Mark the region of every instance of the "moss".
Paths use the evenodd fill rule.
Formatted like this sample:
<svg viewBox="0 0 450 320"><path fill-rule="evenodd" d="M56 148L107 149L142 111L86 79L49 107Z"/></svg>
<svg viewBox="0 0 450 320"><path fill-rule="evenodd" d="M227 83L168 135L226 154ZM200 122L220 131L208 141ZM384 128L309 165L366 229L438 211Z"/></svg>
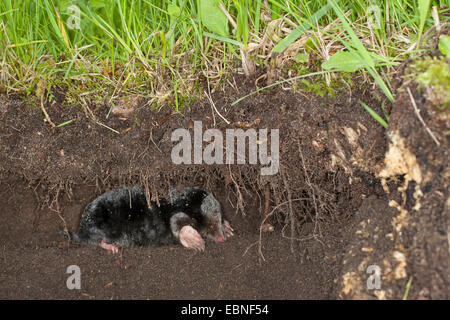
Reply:
<svg viewBox="0 0 450 320"><path fill-rule="evenodd" d="M441 111L449 107L450 103L450 72L449 61L442 56L440 57L430 57L428 56L423 59L417 60L413 65L413 69L412 73L420 88L424 89L428 100Z"/></svg>
<svg viewBox="0 0 450 320"><path fill-rule="evenodd" d="M329 84L327 84L326 79L323 75L300 79L297 83L296 89L307 92L311 92L321 97L327 96L334 97L338 95L344 90L350 86L351 88L354 84L351 78L351 73L340 72L338 73L334 73ZM286 68L295 69L297 76L311 73L321 69L319 61L312 61L312 62L309 68L306 63L298 62L294 62Z"/></svg>

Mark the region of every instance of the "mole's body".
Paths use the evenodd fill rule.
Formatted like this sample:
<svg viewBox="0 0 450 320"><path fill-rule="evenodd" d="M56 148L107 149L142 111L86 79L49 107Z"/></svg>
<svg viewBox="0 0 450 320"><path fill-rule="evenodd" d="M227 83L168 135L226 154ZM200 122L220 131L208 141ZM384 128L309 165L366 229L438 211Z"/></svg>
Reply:
<svg viewBox="0 0 450 320"><path fill-rule="evenodd" d="M122 187L104 193L89 204L82 215L79 229L76 234L69 234L72 241L99 244L104 248L115 252L119 251L117 246L156 246L179 243L188 248L204 250L205 244L202 236L209 238L217 242L223 242L234 233L228 222L223 219L220 204L210 193L203 189L195 187L188 187L181 192L173 191L169 194L169 199L160 199L159 206L152 201L148 207L144 188L136 186Z"/></svg>

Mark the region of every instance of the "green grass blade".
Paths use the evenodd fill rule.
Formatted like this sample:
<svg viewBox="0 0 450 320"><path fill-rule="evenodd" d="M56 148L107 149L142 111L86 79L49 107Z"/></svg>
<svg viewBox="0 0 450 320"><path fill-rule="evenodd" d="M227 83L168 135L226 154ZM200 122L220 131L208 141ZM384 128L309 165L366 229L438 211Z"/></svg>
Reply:
<svg viewBox="0 0 450 320"><path fill-rule="evenodd" d="M240 42L226 37L224 37L207 32L203 32L203 35L211 38L217 40L224 42L225 42L241 47L243 47L243 43Z"/></svg>
<svg viewBox="0 0 450 320"><path fill-rule="evenodd" d="M372 117L380 123L383 127L387 129L388 127L388 125L385 120L381 117L372 109L366 104L364 102L360 101L360 103Z"/></svg>
<svg viewBox="0 0 450 320"><path fill-rule="evenodd" d="M321 19L327 12L330 8L330 4L327 4L318 11L312 15L311 19L311 23L306 23L306 22L299 26L295 29L287 36L280 41L272 50L273 53L280 53L284 51L289 45L295 41L301 36L309 29L310 29L310 25Z"/></svg>
<svg viewBox="0 0 450 320"><path fill-rule="evenodd" d="M417 46L419 46L420 40L423 30L427 16L428 11L431 0L418 0L418 5L420 21L418 33Z"/></svg>
<svg viewBox="0 0 450 320"><path fill-rule="evenodd" d="M365 68L374 79L379 86L390 101L393 102L394 100L393 96L388 87L378 73L375 68L375 63L370 54L359 39L349 24L347 19L341 9L339 8L334 0L328 0L328 2L333 8L336 14L339 18L343 24L345 29L350 36L351 42L348 42L342 39L339 39L342 43L349 51L354 53L356 57L360 56L361 62Z"/></svg>
<svg viewBox="0 0 450 320"><path fill-rule="evenodd" d="M19 43L11 44L6 47L10 48L15 48L30 45L40 43L46 43L49 41L47 40L34 40L36 41L31 41L24 43Z"/></svg>
<svg viewBox="0 0 450 320"><path fill-rule="evenodd" d="M57 127L62 127L69 124L75 120L75 118L70 120L69 120L62 123L58 125L55 126Z"/></svg>
<svg viewBox="0 0 450 320"><path fill-rule="evenodd" d="M407 300L409 294L410 288L412 281L412 277L410 277L410 279L408 281L405 292L403 298L403 300Z"/></svg>

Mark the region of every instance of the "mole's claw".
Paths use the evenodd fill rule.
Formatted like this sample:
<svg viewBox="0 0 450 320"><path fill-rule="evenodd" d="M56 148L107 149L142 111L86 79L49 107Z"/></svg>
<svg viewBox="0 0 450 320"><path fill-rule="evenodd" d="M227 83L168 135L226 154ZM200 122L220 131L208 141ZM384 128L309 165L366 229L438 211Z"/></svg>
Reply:
<svg viewBox="0 0 450 320"><path fill-rule="evenodd" d="M230 224L227 220L224 220L223 224L225 228L233 230Z"/></svg>
<svg viewBox="0 0 450 320"><path fill-rule="evenodd" d="M233 231L235 230L231 227L231 226L227 220L224 220L223 225L224 230L225 228L225 232L228 238L229 237L230 237L234 235Z"/></svg>

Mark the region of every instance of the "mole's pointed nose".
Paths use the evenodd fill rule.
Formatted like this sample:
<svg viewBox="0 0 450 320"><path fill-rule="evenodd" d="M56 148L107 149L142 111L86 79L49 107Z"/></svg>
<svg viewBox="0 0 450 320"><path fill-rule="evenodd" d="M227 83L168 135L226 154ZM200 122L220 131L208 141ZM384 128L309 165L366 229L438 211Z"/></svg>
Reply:
<svg viewBox="0 0 450 320"><path fill-rule="evenodd" d="M222 243L226 241L226 240L222 232L218 231L220 232L217 232L215 237L216 241Z"/></svg>

